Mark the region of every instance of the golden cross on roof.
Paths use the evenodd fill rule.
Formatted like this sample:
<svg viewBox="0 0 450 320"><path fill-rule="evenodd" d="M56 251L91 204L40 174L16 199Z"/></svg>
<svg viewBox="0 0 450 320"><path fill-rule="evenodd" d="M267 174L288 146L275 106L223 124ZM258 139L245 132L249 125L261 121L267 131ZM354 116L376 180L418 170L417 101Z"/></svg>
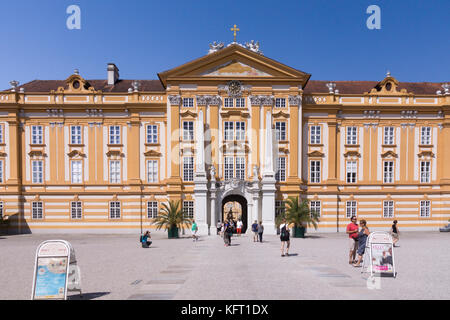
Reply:
<svg viewBox="0 0 450 320"><path fill-rule="evenodd" d="M232 31L234 31L234 42L236 42L236 34L237 36L236 31L241 31L239 30L241 29L237 28L236 23L233 28L229 29Z"/></svg>

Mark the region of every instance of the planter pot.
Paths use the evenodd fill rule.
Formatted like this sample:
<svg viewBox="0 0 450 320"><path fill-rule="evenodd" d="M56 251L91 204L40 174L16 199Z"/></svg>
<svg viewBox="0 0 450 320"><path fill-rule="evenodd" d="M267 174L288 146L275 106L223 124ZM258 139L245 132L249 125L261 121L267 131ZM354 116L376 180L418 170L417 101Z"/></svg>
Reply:
<svg viewBox="0 0 450 320"><path fill-rule="evenodd" d="M302 226L300 227L295 226L293 229L294 233L293 237L296 238L304 238L304 233L305 235L306 228Z"/></svg>
<svg viewBox="0 0 450 320"><path fill-rule="evenodd" d="M173 227L168 229L168 237L169 239L174 238L179 238L179 231L178 227Z"/></svg>

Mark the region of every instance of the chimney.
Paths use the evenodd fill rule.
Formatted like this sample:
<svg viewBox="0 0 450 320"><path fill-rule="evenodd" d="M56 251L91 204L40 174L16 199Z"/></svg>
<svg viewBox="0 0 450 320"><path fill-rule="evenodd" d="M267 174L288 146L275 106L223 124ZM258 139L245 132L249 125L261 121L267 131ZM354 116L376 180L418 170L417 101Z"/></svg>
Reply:
<svg viewBox="0 0 450 320"><path fill-rule="evenodd" d="M107 77L108 85L113 85L118 81L119 77L119 70L115 64L113 63L108 63L107 70Z"/></svg>

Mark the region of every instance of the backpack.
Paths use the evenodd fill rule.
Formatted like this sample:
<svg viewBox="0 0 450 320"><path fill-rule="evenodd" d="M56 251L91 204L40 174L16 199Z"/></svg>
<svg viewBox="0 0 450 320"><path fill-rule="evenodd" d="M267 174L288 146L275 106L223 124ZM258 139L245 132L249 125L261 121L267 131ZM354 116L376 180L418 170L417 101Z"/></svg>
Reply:
<svg viewBox="0 0 450 320"><path fill-rule="evenodd" d="M289 234L286 228L286 225L284 225L281 230L281 236L282 238L286 238L290 235Z"/></svg>

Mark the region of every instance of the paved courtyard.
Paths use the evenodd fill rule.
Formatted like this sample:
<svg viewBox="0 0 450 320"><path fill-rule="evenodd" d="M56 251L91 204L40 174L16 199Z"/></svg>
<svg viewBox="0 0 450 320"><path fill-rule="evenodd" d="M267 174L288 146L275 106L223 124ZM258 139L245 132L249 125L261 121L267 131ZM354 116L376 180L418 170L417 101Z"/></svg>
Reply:
<svg viewBox="0 0 450 320"><path fill-rule="evenodd" d="M347 236L343 233L309 235L306 239L292 239L290 257L280 257L280 238L266 235L263 243L255 243L250 236L233 237L232 247L224 247L222 239L217 236L201 237L197 243L188 238L167 240L167 234L153 232L153 245L148 249L141 248L138 242L139 235L47 235L41 234L6 236L0 236L0 299L30 299L36 248L43 240L62 239L69 241L74 247L81 272L83 295L82 299L178 299L182 300L211 299L231 300L264 299L442 299L450 299L450 234L435 232L402 232L399 246L394 251L398 278L378 278L377 289L368 289L367 284L368 274L361 274L361 269L350 266L347 259ZM79 299L78 295L70 293L70 299Z"/></svg>

